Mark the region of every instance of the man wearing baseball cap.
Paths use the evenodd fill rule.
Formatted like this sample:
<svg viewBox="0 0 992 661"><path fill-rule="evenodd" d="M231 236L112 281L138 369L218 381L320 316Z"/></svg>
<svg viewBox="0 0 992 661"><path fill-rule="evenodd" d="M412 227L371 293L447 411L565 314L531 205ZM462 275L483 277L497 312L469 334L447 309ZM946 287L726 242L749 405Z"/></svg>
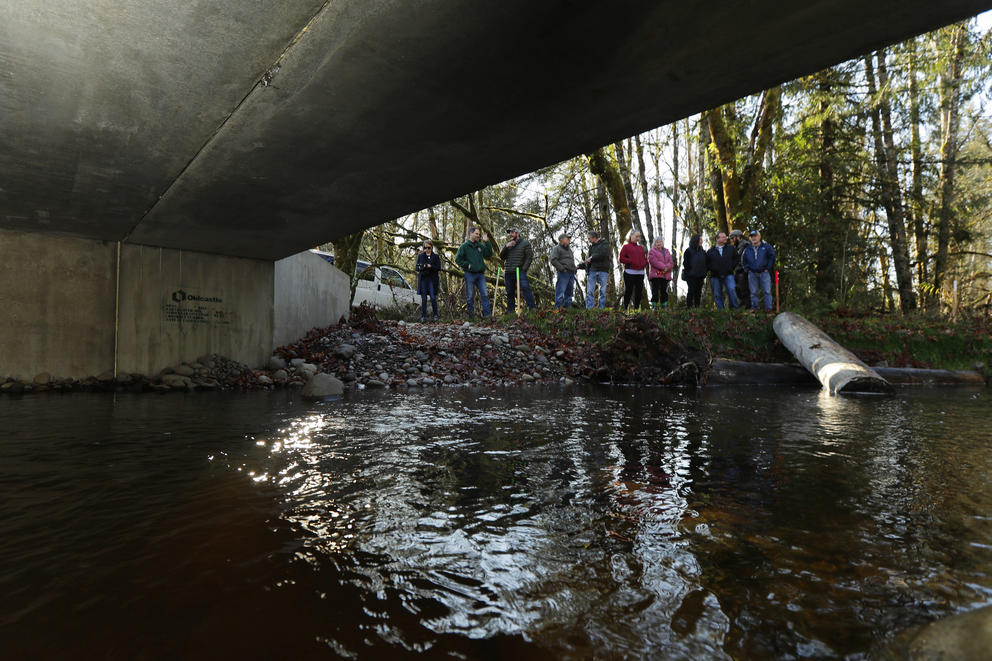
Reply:
<svg viewBox="0 0 992 661"><path fill-rule="evenodd" d="M536 304L526 273L533 260L534 254L532 246L528 239L522 238L518 229L512 228L507 231L508 240L499 254L500 258L504 260L504 281L507 291L507 312L516 310L517 273L519 269L519 281L521 293L529 309L536 309Z"/></svg>
<svg viewBox="0 0 992 661"><path fill-rule="evenodd" d="M735 289L738 301L741 307L750 309L750 299L746 273L743 268L741 261L746 243L744 240L744 233L739 229L733 229L728 236L728 244L733 247L736 252L734 267L734 271Z"/></svg>
<svg viewBox="0 0 992 661"><path fill-rule="evenodd" d="M557 274L555 285L555 308L560 309L566 309L571 307L574 291L574 286L577 270L573 252L570 246L571 235L563 234L559 238L559 242L552 251L550 258L550 262Z"/></svg>
<svg viewBox="0 0 992 661"><path fill-rule="evenodd" d="M749 234L750 244L745 247L742 259L742 264L748 275L751 305L752 309L759 309L758 294L760 289L764 296L765 310L773 310L773 300L771 294L771 272L774 268L776 255L772 246L762 241L760 231L752 229Z"/></svg>

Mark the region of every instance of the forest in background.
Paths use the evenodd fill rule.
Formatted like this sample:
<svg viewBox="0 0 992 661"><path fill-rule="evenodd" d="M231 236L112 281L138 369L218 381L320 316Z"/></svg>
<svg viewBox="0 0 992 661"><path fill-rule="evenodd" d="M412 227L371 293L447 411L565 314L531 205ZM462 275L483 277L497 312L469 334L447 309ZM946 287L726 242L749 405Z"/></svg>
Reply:
<svg viewBox="0 0 992 661"><path fill-rule="evenodd" d="M507 227L517 227L533 244L537 258L528 274L541 306L551 306L554 275L547 258L561 233L571 234L577 258L587 249L585 233L593 228L609 239L615 257L630 228L641 229L649 245L662 236L678 262L691 234L702 234L708 247L717 231L757 229L777 248L783 305L821 310L844 309L868 312L924 310L932 314L992 313L992 36L987 22L974 19L920 36L765 91L617 142L568 160L428 208L322 246L335 252L337 264L348 273L357 259L398 268L414 283L413 266L423 239L431 239L442 257L441 303L450 310L464 307L462 274L452 261L470 226L482 226L499 252ZM610 302L615 301L621 273L615 269L610 287ZM491 260L488 276L495 282L499 261ZM583 296L584 277L579 279L577 297Z"/></svg>

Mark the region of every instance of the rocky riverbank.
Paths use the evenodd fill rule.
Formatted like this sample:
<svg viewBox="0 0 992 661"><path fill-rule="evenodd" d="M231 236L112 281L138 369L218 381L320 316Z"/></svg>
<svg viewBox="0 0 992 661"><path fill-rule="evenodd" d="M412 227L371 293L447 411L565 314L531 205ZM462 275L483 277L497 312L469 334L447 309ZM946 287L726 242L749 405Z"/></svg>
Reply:
<svg viewBox="0 0 992 661"><path fill-rule="evenodd" d="M698 385L703 378L710 359L705 351L689 348L667 336L649 316L628 317L617 323L606 341L579 339L573 335L546 332L524 318L501 324L491 321L422 324L378 319L371 309L354 309L349 322L313 330L295 343L278 348L263 369L254 369L215 353L171 367L153 376L110 372L82 380L60 379L43 372L30 381L6 380L0 387L0 392L15 395L29 392L116 391L145 392L295 388L315 388L318 394L337 394L344 389L474 387L508 387L533 384L568 384L576 381Z"/></svg>
<svg viewBox="0 0 992 661"><path fill-rule="evenodd" d="M618 325L613 337L604 343L566 338L544 332L525 319L516 319L503 326L488 322L437 323L425 324L378 320L370 311L354 310L350 323L314 330L297 343L277 349L269 367L274 370L297 361L317 367L320 372L331 374L347 387L360 389L458 386L499 387L557 383L566 384L582 381L697 385L709 360L707 353L685 347L667 337L647 316L630 317ZM277 383L283 375L273 372Z"/></svg>

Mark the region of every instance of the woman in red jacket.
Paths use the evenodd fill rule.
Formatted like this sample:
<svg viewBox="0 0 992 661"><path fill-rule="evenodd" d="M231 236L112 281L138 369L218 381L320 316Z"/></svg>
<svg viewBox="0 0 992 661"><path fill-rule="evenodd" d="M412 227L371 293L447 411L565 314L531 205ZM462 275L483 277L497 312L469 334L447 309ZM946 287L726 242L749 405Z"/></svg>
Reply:
<svg viewBox="0 0 992 661"><path fill-rule="evenodd" d="M644 282L645 270L648 264L646 252L644 248L640 243L642 235L638 230L631 230L620 252L619 260L624 266L624 282L623 309L628 309L632 298L635 310L640 307L642 293L644 288Z"/></svg>

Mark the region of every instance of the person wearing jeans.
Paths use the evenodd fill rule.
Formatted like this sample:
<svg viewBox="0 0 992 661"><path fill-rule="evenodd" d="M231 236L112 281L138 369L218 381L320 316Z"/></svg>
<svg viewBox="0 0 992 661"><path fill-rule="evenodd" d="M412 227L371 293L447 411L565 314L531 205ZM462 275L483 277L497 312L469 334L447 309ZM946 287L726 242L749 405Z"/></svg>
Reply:
<svg viewBox="0 0 992 661"><path fill-rule="evenodd" d="M769 244L762 241L760 232L754 229L750 233L750 244L745 247L742 262L743 267L747 271L752 309L759 309L759 291L763 293L765 309L769 311L773 309L773 302L771 294L771 272L774 268L776 255L773 247Z"/></svg>
<svg viewBox="0 0 992 661"><path fill-rule="evenodd" d="M724 290L728 298L731 309L736 309L739 305L736 293L736 285L733 274L736 261L736 251L733 246L729 244L727 234L721 231L717 235L715 244L706 253L707 268L710 274L710 281L717 309L724 309Z"/></svg>
<svg viewBox="0 0 992 661"><path fill-rule="evenodd" d="M590 242L589 257L581 263L588 269L586 304L587 309L594 308L596 299L595 294L595 287L599 285L599 308L605 308L607 286L611 264L611 256L608 242L599 236L599 232L591 231L587 235Z"/></svg>
<svg viewBox="0 0 992 661"><path fill-rule="evenodd" d="M562 234L559 238L559 242L552 251L550 258L550 262L557 274L555 285L555 308L560 309L566 309L571 307L574 290L576 268L574 255L570 246L570 235Z"/></svg>
<svg viewBox="0 0 992 661"><path fill-rule="evenodd" d="M422 252L418 253L415 269L418 274L418 293L421 297L421 322L426 321L427 299L429 296L431 300L434 321L438 320L437 294L439 287L439 275L441 268L440 256L434 252L432 242L425 241Z"/></svg>
<svg viewBox="0 0 992 661"><path fill-rule="evenodd" d="M526 273L533 260L533 249L529 241L521 236L519 230L512 228L507 231L508 239L500 253L500 258L504 260L504 282L507 292L507 312L517 311L517 302L516 297L518 284L516 276L519 272L519 287L522 297L531 311L537 307Z"/></svg>
<svg viewBox="0 0 992 661"><path fill-rule="evenodd" d="M471 228L469 232L469 239L461 245L455 256L455 262L465 273L466 300L469 315L474 317L474 301L475 291L478 290L482 308L483 316L489 317L491 313L485 278L485 259L493 255L492 247L484 233L478 228Z"/></svg>

